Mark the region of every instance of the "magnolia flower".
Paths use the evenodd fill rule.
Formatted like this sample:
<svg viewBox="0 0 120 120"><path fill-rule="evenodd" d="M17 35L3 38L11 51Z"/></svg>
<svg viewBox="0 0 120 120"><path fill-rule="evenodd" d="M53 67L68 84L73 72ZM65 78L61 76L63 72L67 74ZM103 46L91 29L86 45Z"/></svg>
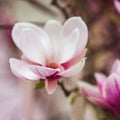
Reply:
<svg viewBox="0 0 120 120"><path fill-rule="evenodd" d="M120 62L118 59L114 64L112 68L111 73L108 77L101 73L95 73L95 77L97 81L98 86L97 87L95 86L90 85L84 82L81 82L79 85L81 93L89 100L95 104L108 109L112 111L114 114L119 115L120 115Z"/></svg>
<svg viewBox="0 0 120 120"><path fill-rule="evenodd" d="M48 21L44 28L44 29L30 23L24 22L16 23L12 31L12 36L13 40L17 47L21 50L23 54L22 55L21 60L16 59L12 58L10 60L10 66L13 73L17 76L22 79L32 80L36 80L45 79L45 86L48 93L49 94L53 93L57 86L58 79L62 77L70 77L80 72L83 67L85 63L85 58L84 58L86 51L85 47L87 42L88 36L88 31L86 25L80 17L72 17L65 22L63 26L58 22L54 20L52 20Z"/></svg>
<svg viewBox="0 0 120 120"><path fill-rule="evenodd" d="M120 14L120 1L118 0L114 0L114 3L115 7Z"/></svg>

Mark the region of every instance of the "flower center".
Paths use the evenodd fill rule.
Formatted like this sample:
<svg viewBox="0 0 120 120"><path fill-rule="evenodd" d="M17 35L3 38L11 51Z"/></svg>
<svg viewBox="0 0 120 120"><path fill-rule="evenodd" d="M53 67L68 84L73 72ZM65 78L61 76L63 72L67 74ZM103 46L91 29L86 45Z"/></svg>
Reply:
<svg viewBox="0 0 120 120"><path fill-rule="evenodd" d="M64 71L64 67L61 65L56 64L58 63L52 62L48 62L47 67L55 69L59 68L61 70L59 71Z"/></svg>
<svg viewBox="0 0 120 120"><path fill-rule="evenodd" d="M55 69L59 68L59 65L53 62L49 62L47 65L47 67L54 68Z"/></svg>
<svg viewBox="0 0 120 120"><path fill-rule="evenodd" d="M46 67L52 68L55 69L59 69L60 71L58 72L60 72L64 71L64 67L54 62L48 62ZM53 75L48 77L49 80L57 79L61 77L56 74Z"/></svg>

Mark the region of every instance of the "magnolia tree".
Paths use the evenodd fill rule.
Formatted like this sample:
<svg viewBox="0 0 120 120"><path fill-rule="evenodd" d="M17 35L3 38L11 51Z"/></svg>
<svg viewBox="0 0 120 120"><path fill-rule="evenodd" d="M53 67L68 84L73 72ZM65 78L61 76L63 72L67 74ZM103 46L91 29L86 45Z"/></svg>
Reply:
<svg viewBox="0 0 120 120"><path fill-rule="evenodd" d="M18 1L12 5L10 1L2 1L0 7L1 12L0 37L0 62L1 67L0 76L0 120L109 120L120 120L120 63L119 56L120 44L120 38L119 34L120 30L120 18L119 14L120 10L120 0L108 1L94 1L86 0L83 2L75 0L76 1L64 1L56 0L43 2L42 0L38 1L28 0L30 1ZM31 15L34 16L34 12L43 22L29 20L32 18L28 16L27 20L16 20L15 13L12 14L13 7L16 7L15 11L18 15L17 10L18 12L17 2L25 7L31 11ZM47 11L43 18L39 12L47 10ZM40 8L40 11L33 12L33 7ZM111 10L113 13L108 14L106 10ZM54 18L46 18L49 14ZM21 18L26 18L22 16L19 16Z"/></svg>

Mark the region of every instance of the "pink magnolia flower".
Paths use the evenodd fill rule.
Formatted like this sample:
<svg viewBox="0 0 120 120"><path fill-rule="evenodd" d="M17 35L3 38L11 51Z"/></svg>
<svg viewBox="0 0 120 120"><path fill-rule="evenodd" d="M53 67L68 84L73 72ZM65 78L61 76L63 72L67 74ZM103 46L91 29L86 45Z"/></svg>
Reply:
<svg viewBox="0 0 120 120"><path fill-rule="evenodd" d="M97 81L98 86L97 87L95 86L90 85L84 82L80 82L79 86L80 88L81 93L88 99L95 104L108 109L110 110L117 115L120 115L120 62L118 59L114 64L111 71L111 73L107 78L104 74L100 73L95 73L95 77Z"/></svg>
<svg viewBox="0 0 120 120"><path fill-rule="evenodd" d="M120 0L114 0L114 3L115 7L120 14Z"/></svg>
<svg viewBox="0 0 120 120"><path fill-rule="evenodd" d="M49 94L53 93L57 86L58 79L62 77L70 77L80 72L83 67L85 63L85 58L84 58L86 51L85 47L87 42L88 36L88 31L86 25L80 17L72 17L65 22L63 26L58 22L54 20L52 20L48 21L44 28L44 29L30 23L24 22L16 23L14 27L13 26L12 34L13 40L17 47L21 50L23 54L20 60L12 58L10 60L10 66L13 73L17 76L22 79L33 80L45 79L45 86L48 93Z"/></svg>

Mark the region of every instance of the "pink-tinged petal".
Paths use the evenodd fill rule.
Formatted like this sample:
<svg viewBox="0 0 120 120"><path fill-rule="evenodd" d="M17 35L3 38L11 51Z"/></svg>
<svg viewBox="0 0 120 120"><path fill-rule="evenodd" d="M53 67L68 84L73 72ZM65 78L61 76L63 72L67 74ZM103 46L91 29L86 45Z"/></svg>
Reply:
<svg viewBox="0 0 120 120"><path fill-rule="evenodd" d="M63 48L59 50L61 50L60 56L61 54L61 58L60 63L64 63L70 60L74 55L77 49L79 43L80 33L79 29L77 28L73 30L70 35L66 38L63 39L65 40L61 43L60 47L61 47Z"/></svg>
<svg viewBox="0 0 120 120"><path fill-rule="evenodd" d="M52 94L56 89L57 87L57 80L55 78L54 80L50 80L46 79L45 82L45 86L48 94Z"/></svg>
<svg viewBox="0 0 120 120"><path fill-rule="evenodd" d="M37 64L31 61L24 55L21 56L21 60L29 64L34 64L35 65L35 64L38 65L38 64ZM39 65L40 65L40 64Z"/></svg>
<svg viewBox="0 0 120 120"><path fill-rule="evenodd" d="M84 49L82 53L79 53L81 54L77 56L72 58L71 60L67 62L62 64L62 67L63 65L65 69L71 68L70 67L78 62L85 57L87 50L88 49Z"/></svg>
<svg viewBox="0 0 120 120"><path fill-rule="evenodd" d="M83 81L79 82L78 81L78 86L80 90L80 91L85 97L89 98L90 97L95 98L102 99L102 96L98 88L89 84L85 82L81 82Z"/></svg>
<svg viewBox="0 0 120 120"><path fill-rule="evenodd" d="M32 72L29 68L31 65L23 61L11 58L10 61L10 67L13 73L18 77L22 79L36 80L37 80L41 77L37 75Z"/></svg>
<svg viewBox="0 0 120 120"><path fill-rule="evenodd" d="M118 60L116 60L113 65L111 71L111 73L115 73L120 74L120 61Z"/></svg>
<svg viewBox="0 0 120 120"><path fill-rule="evenodd" d="M53 56L51 56L52 58L51 59L55 60L53 61L58 61L59 59L59 54L58 56L59 52L60 48L61 50L60 44L61 40L60 39L60 32L62 28L62 27L61 23L58 22L54 20L51 20L47 22L44 28L44 29L50 38L52 49Z"/></svg>
<svg viewBox="0 0 120 120"><path fill-rule="evenodd" d="M77 63L66 70L58 74L60 76L66 77L70 77L79 73L83 68L85 64L85 59L87 58L85 58L83 59Z"/></svg>
<svg viewBox="0 0 120 120"><path fill-rule="evenodd" d="M51 50L50 41L46 33L40 28L35 25L34 25L30 23L20 22L22 23L16 23L12 31L12 34L13 40L19 49L22 50L22 51L26 57L32 61L40 64L44 64L46 58L48 54L52 54L50 52Z"/></svg>
<svg viewBox="0 0 120 120"><path fill-rule="evenodd" d="M101 107L113 110L114 109L107 101L106 102L104 98L90 97L88 99L95 104Z"/></svg>
<svg viewBox="0 0 120 120"><path fill-rule="evenodd" d="M41 66L33 65L31 65L30 70L37 75L43 77L47 77L51 76L60 71L60 69L55 69Z"/></svg>
<svg viewBox="0 0 120 120"><path fill-rule="evenodd" d="M80 87L80 91L86 98L87 96L88 101L89 100L95 104L105 108L113 109L111 105L108 103L107 102L103 97L101 93L98 88L87 83L83 82L79 82L78 85L79 89Z"/></svg>
<svg viewBox="0 0 120 120"><path fill-rule="evenodd" d="M105 81L107 78L104 74L100 73L95 73L94 75L97 81L100 91L102 92L102 88L105 82Z"/></svg>
<svg viewBox="0 0 120 120"><path fill-rule="evenodd" d="M62 32L63 38L65 38L69 36L72 32L74 29L78 28L80 32L80 36L78 45L76 54L80 53L82 50L83 52L83 50L85 47L87 43L88 37L88 30L86 25L83 20L79 17L73 17L69 19L65 22L65 23L63 27L63 31Z"/></svg>
<svg viewBox="0 0 120 120"><path fill-rule="evenodd" d="M104 89L103 94L104 97L107 101L108 102L113 105L113 106L117 108L117 106L120 106L120 101L119 103L120 97L120 80L119 76L116 75L118 74L113 74L115 73L112 74L108 77L104 86L103 87L103 91Z"/></svg>
<svg viewBox="0 0 120 120"><path fill-rule="evenodd" d="M119 13L120 13L120 1L118 0L114 0L114 3L116 8Z"/></svg>

